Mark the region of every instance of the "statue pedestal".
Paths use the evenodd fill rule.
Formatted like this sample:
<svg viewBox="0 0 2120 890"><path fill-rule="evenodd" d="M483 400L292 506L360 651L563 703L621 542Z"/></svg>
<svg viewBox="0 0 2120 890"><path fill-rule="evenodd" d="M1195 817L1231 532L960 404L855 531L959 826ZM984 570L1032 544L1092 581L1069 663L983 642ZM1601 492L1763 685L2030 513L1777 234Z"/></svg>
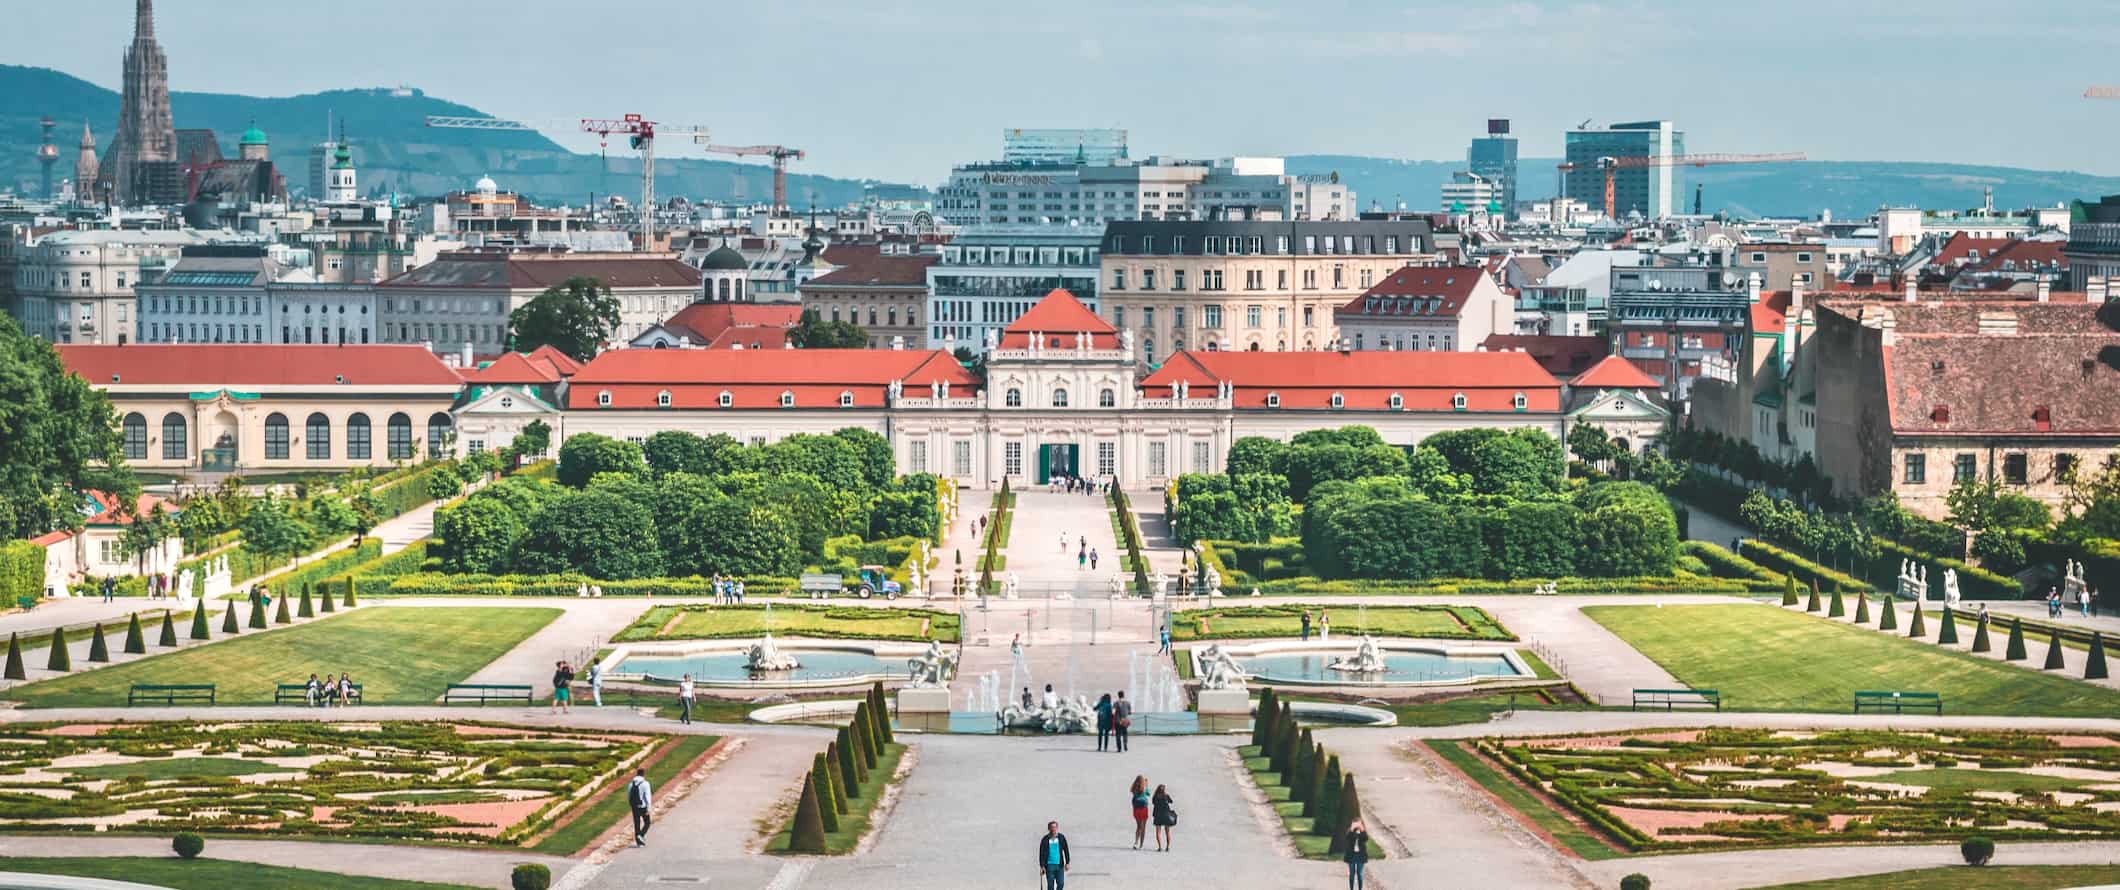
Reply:
<svg viewBox="0 0 2120 890"><path fill-rule="evenodd" d="M907 688L897 690L897 726L903 729L934 732L947 732L949 725L951 694L947 688Z"/></svg>
<svg viewBox="0 0 2120 890"><path fill-rule="evenodd" d="M1200 727L1203 732L1224 732L1248 729L1251 721L1252 701L1248 690L1236 689L1225 689L1213 690L1203 689L1198 692L1196 711L1198 715Z"/></svg>

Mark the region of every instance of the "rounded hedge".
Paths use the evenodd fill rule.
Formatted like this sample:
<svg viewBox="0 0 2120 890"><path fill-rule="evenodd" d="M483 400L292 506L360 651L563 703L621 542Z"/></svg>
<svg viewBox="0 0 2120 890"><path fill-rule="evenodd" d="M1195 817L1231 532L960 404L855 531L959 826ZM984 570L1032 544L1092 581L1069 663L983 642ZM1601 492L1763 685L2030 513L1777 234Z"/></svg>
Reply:
<svg viewBox="0 0 2120 890"><path fill-rule="evenodd" d="M181 833L174 836L172 843L173 849L178 856L186 860L195 859L203 852L204 840L200 835L193 833Z"/></svg>
<svg viewBox="0 0 2120 890"><path fill-rule="evenodd" d="M551 871L546 865L532 863L526 863L515 866L511 874L511 883L514 890L548 890L551 883Z"/></svg>
<svg viewBox="0 0 2120 890"><path fill-rule="evenodd" d="M1973 866L1984 866L1991 860L1995 851L1995 845L1993 841L1985 837L1974 836L1967 839L1960 844L1960 851L1962 856L1967 864Z"/></svg>
<svg viewBox="0 0 2120 890"><path fill-rule="evenodd" d="M1651 890L1651 881L1646 875L1639 873L1633 873L1622 878L1620 885L1621 890Z"/></svg>

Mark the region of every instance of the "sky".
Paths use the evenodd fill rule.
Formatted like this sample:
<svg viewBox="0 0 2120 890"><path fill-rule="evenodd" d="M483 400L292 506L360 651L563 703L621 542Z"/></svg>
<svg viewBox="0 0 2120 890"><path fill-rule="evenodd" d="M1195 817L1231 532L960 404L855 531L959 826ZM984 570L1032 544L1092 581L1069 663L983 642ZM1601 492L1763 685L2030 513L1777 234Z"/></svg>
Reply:
<svg viewBox="0 0 2120 890"><path fill-rule="evenodd" d="M1692 2L1368 2L1337 0L1199 2L887 0L156 0L157 29L176 90L285 95L340 88L406 85L503 117L558 120L640 113L667 124L706 125L723 144L781 143L809 151L800 171L936 185L953 163L998 158L1004 127L1117 127L1129 130L1132 154L1204 157L1332 153L1433 160L1459 159L1489 117L1512 118L1524 157L1558 156L1563 132L1579 123L1672 118L1692 152L1804 152L1816 160L1948 161L2120 175L2120 102L2083 99L2085 86L2120 82L2120 19L2108 4L2051 0ZM0 33L0 62L51 67L115 89L131 28L132 0L0 1L10 26ZM578 150L595 150L595 138L550 127L547 133Z"/></svg>

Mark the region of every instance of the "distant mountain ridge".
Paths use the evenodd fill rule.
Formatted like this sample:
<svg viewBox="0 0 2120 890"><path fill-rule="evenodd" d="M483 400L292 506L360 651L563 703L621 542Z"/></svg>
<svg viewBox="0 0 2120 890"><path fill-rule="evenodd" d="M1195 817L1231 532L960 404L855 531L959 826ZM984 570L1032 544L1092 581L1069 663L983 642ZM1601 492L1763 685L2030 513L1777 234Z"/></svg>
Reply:
<svg viewBox="0 0 2120 890"><path fill-rule="evenodd" d="M363 193L433 195L468 188L481 176L490 175L503 187L548 202L584 203L591 195L639 196L639 156L618 140L607 158L573 152L533 131L426 128L427 115L485 117L485 112L410 89L375 88L339 90L285 97L255 97L231 94L171 92L172 113L179 128L211 128L230 157L241 133L253 122L268 135L274 159L293 190L306 189L309 148L344 129L352 145ZM121 99L116 92L49 68L0 65L0 187L34 195L42 180L34 154L41 138L39 120L49 114L57 123L54 139L60 154L53 181L70 180L83 120L92 126L101 152L110 145ZM769 166L706 159L658 157L657 195L730 200L765 200L772 194ZM861 198L864 181L805 174L789 175L790 203L834 206Z"/></svg>

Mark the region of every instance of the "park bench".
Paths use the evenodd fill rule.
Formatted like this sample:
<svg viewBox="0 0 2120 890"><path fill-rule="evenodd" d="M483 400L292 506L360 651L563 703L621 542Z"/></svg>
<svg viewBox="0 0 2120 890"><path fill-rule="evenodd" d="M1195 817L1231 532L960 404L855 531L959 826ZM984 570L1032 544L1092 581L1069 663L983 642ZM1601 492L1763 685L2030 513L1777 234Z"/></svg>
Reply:
<svg viewBox="0 0 2120 890"><path fill-rule="evenodd" d="M800 576L798 587L801 592L812 598L827 599L844 591L843 577L835 573L805 573Z"/></svg>
<svg viewBox="0 0 2120 890"><path fill-rule="evenodd" d="M308 688L306 684L276 684L274 704L308 704ZM350 691L346 696L349 702L356 704L363 703L362 684L350 684Z"/></svg>
<svg viewBox="0 0 2120 890"><path fill-rule="evenodd" d="M216 688L214 684L131 684L128 695L128 706L144 703L159 703L167 705L182 703L196 703L215 704Z"/></svg>
<svg viewBox="0 0 2120 890"><path fill-rule="evenodd" d="M1940 716L1942 708L1940 694L1927 692L1882 691L1855 691L1853 698L1854 713L1860 713L1866 709L1885 710L1902 713L1911 708L1919 710L1931 710Z"/></svg>
<svg viewBox="0 0 2120 890"><path fill-rule="evenodd" d="M534 688L529 685L501 684L450 684L446 689L442 699L445 704L461 701L476 701L482 705L489 701L519 701L530 704L534 699Z"/></svg>
<svg viewBox="0 0 2120 890"><path fill-rule="evenodd" d="M1698 706L1711 707L1719 712L1721 704L1719 691L1712 689L1633 689L1632 694L1632 709L1639 710L1645 705L1651 707L1662 706L1668 711L1681 706Z"/></svg>

